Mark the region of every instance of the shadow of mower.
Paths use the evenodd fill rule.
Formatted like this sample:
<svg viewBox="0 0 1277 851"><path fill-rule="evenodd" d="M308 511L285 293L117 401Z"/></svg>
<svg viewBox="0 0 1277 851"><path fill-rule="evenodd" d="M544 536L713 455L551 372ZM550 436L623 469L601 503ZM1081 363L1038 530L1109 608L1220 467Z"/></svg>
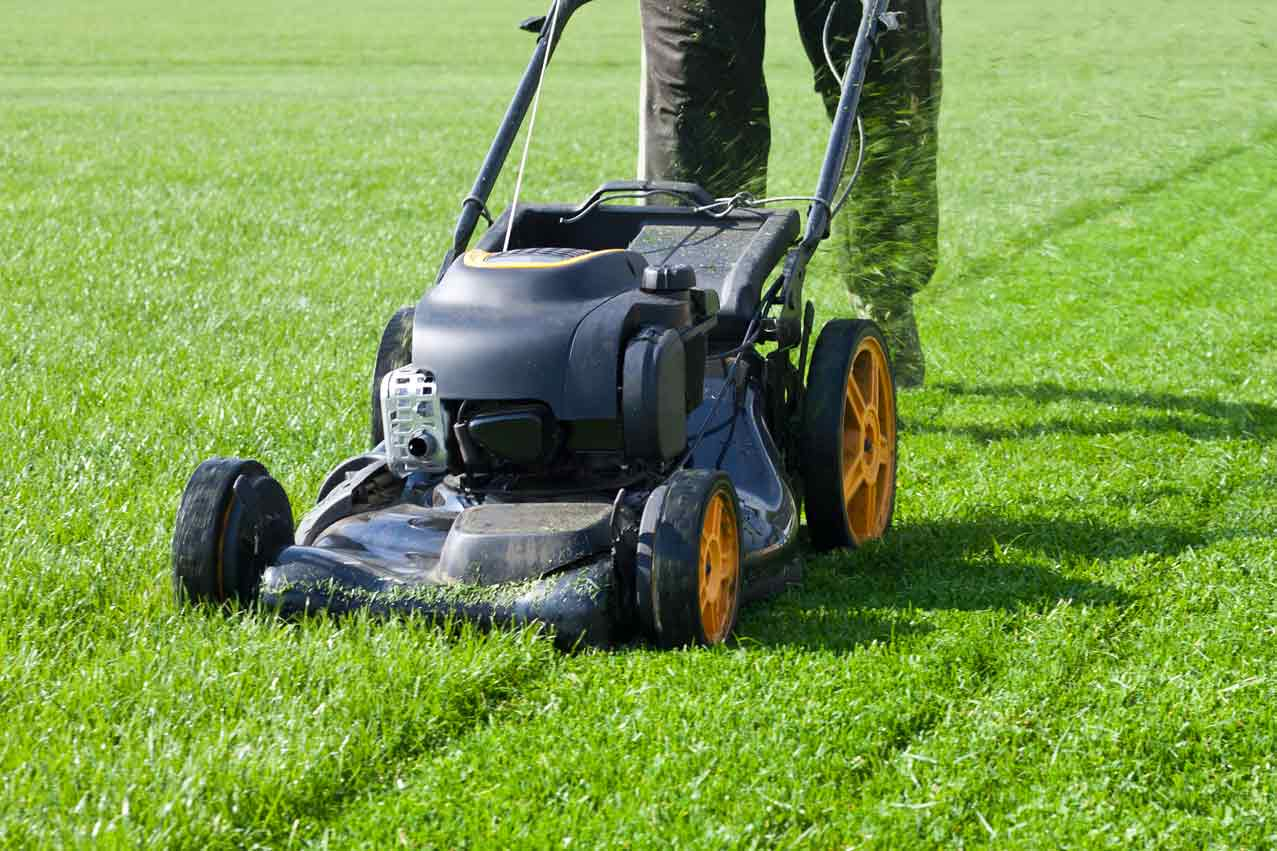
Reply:
<svg viewBox="0 0 1277 851"><path fill-rule="evenodd" d="M982 515L969 518L921 522L897 528L886 540L857 551L809 555L804 583L771 603L744 610L739 633L744 642L846 652L873 642L889 643L907 635L924 634L935 628L916 619L918 611L1046 611L1064 601L1092 607L1128 605L1136 598L1119 588L1070 572L1068 565L1083 561L1119 559L1145 555L1167 556L1207 542L1198 532L1165 523L1114 525L1088 520Z"/></svg>

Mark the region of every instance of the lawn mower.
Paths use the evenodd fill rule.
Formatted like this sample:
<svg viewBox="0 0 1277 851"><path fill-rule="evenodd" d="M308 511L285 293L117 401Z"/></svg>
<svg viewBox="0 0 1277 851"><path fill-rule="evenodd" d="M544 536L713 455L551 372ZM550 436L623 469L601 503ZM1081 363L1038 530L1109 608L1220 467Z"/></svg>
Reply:
<svg viewBox="0 0 1277 851"><path fill-rule="evenodd" d="M715 198L694 184L646 181L607 182L580 204L518 204L518 184L511 207L493 221L485 204L531 106L533 120L542 78L567 22L586 0L557 0L546 15L521 24L536 36L536 48L468 197L434 287L390 318L378 349L371 389L371 450L338 463L320 485L316 504L295 526L289 498L260 462L218 457L199 464L180 499L173 544L173 585L179 601L247 605L288 615L359 610L470 619L484 625L541 623L562 646L605 645L641 637L663 647L722 643L732 633L741 604L774 594L801 579L800 509L805 504L810 543L816 549L855 546L884 535L892 519L896 479L896 395L886 343L871 321L828 321L811 347L815 308L803 298L804 272L851 187L839 192L856 129L860 91L877 30L893 24L884 0L866 0L815 194L781 199ZM805 228L798 210L768 204L806 201ZM481 217L490 225L471 247Z"/></svg>

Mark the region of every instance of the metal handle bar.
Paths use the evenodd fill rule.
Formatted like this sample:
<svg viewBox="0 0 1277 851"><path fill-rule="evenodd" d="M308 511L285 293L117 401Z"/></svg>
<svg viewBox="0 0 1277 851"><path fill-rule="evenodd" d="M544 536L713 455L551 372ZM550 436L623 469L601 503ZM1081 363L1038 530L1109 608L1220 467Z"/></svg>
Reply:
<svg viewBox="0 0 1277 851"><path fill-rule="evenodd" d="M810 207L802 244L813 251L817 244L828 236L837 189L842 177L856 121L863 84L880 20L886 13L889 0L863 0L861 19L848 68L844 75L840 99L834 118L820 176L814 196L820 200Z"/></svg>
<svg viewBox="0 0 1277 851"><path fill-rule="evenodd" d="M878 25L887 9L888 0L862 0L863 11L850 62L844 77L842 89L813 202L809 209L804 237L786 265L786 275L792 282L786 289L792 300L794 284L801 280L807 262L818 244L828 236L836 193L850 147L852 129L855 125L863 83ZM547 51L551 57L571 16L589 0L556 0L547 14L547 20L558 14L551 44L549 28L542 27L532 56L513 96L469 194L465 198L455 230L451 249L446 253L438 278L442 277L455 258L465 251L525 118L547 62ZM618 183L606 185L594 195L620 190ZM647 188L661 188L661 183L656 183Z"/></svg>
<svg viewBox="0 0 1277 851"><path fill-rule="evenodd" d="M589 0L555 0L547 15L547 20L558 14L557 26L553 28L553 43L550 43L550 32L544 27L538 35L536 47L503 118L469 194L464 201L454 233L452 248L446 254L438 276L440 280L455 258L465 251L525 118L538 86L548 53L552 56L570 17Z"/></svg>
<svg viewBox="0 0 1277 851"><path fill-rule="evenodd" d="M673 181L633 180L620 180L604 183L581 204L578 211L594 204L606 195L618 193L650 192L654 194L664 194L690 201L696 205L707 205L716 201L711 194L697 184Z"/></svg>

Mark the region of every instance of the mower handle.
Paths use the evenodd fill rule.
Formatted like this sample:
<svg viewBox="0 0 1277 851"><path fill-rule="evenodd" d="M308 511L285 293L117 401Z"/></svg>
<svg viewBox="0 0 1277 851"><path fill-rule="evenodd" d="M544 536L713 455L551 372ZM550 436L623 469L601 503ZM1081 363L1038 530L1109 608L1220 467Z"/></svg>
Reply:
<svg viewBox="0 0 1277 851"><path fill-rule="evenodd" d="M834 212L835 194L841 181L850 147L852 131L856 124L863 84L879 25L886 19L889 0L862 0L862 14L851 57L844 73L839 101L833 120L826 152L814 197L815 201L810 208L802 244L810 252L828 236Z"/></svg>
<svg viewBox="0 0 1277 851"><path fill-rule="evenodd" d="M562 18L559 23L561 28L564 23L566 23L567 19L590 0L562 0L563 7L561 11Z"/></svg>
<svg viewBox="0 0 1277 851"><path fill-rule="evenodd" d="M836 212L835 199L850 149L852 131L856 125L863 84L880 23L894 27L894 18L888 17L889 0L861 0L862 14L851 56L844 72L839 102L834 116L818 182L808 212L804 233L799 243L789 251L783 266L782 314L777 321L777 338L783 348L803 340L803 286L807 267L819 244L829 236L832 220Z"/></svg>
<svg viewBox="0 0 1277 851"><path fill-rule="evenodd" d="M470 192L463 202L461 211L454 233L452 246L446 254L436 281L440 280L453 261L465 251L481 216L486 215L486 203L504 165L540 83L542 74L571 16L590 0L554 0L545 18L546 21L554 21L554 27L537 27L536 47L498 129Z"/></svg>
<svg viewBox="0 0 1277 851"><path fill-rule="evenodd" d="M841 180L856 120L866 71L879 25L885 19L889 0L861 0L863 11L852 54L844 75L842 88L813 202L809 208L804 235L786 261L785 305L792 311L801 300L802 282L807 264L821 241L828 237L834 212L835 195ZM454 260L466 250L481 216L487 214L486 205L540 84L542 73L572 15L590 0L554 0L545 20L555 22L553 27L538 26L536 47L504 116L470 192L466 197L455 229L452 246L446 254L437 279L441 279ZM614 191L615 183L605 185L596 195ZM635 190L657 189L660 185Z"/></svg>
<svg viewBox="0 0 1277 851"><path fill-rule="evenodd" d="M673 181L645 180L626 180L610 181L601 185L581 204L579 209L583 210L594 205L605 196L618 193L642 193L661 194L692 201L699 205L710 205L716 200L709 192L697 184Z"/></svg>

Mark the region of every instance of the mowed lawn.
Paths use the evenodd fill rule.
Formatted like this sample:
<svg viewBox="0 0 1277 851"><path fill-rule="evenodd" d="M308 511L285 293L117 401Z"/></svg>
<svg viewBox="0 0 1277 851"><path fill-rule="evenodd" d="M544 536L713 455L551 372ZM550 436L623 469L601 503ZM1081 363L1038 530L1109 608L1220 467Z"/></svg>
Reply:
<svg viewBox="0 0 1277 851"><path fill-rule="evenodd" d="M1272 847L1277 838L1277 18L1261 2L946 2L941 271L918 305L929 360L928 387L902 395L900 497L891 539L861 552L810 558L804 588L744 612L732 645L710 651L560 654L532 631L483 635L410 621L280 622L177 611L170 598L168 552L174 509L189 471L211 453L260 457L287 487L300 516L331 463L364 447L368 374L381 324L431 282L465 192L532 44L514 25L542 6L513 0L181 2L150 0L9 0L0 6L0 700L0 846L345 847ZM568 201L634 169L638 60L636 3L598 0L575 21L547 84L526 187L530 198ZM773 102L772 191L810 192L827 130L786 2L769 9L769 78ZM824 319L848 310L833 263L819 262L813 288Z"/></svg>

